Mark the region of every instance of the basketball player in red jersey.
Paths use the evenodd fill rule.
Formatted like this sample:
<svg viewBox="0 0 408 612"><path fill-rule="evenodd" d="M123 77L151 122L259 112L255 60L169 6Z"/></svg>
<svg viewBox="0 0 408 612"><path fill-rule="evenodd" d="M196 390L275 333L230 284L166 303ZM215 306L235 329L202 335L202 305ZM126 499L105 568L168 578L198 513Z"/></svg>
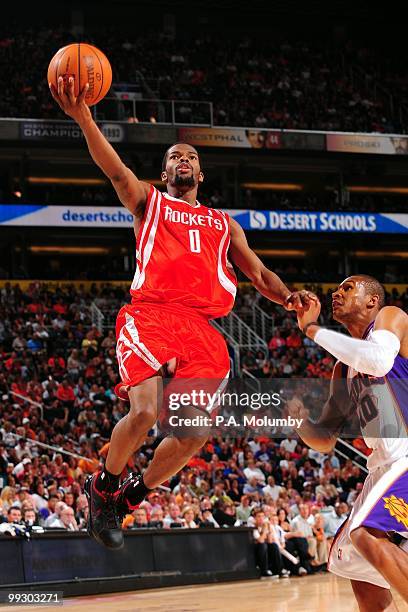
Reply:
<svg viewBox="0 0 408 612"><path fill-rule="evenodd" d="M97 127L84 100L86 87L76 99L72 77L66 85L59 79L58 91L51 87L52 95L63 111L78 123L84 134L92 158L111 181L121 202L133 214L137 248L136 273L131 287L132 303L122 308L118 315L116 327L118 364L122 382L117 386L116 394L130 402L129 412L114 428L104 469L92 475L85 485L90 507L88 531L99 542L111 548L119 548L124 544L119 517L127 511L132 512L150 491L178 472L203 445L209 435L209 426L193 436L165 437L157 447L153 458L143 475L132 475L120 485L120 475L130 457L143 443L158 417L158 404L162 383L162 366L175 358L174 382L183 381L184 389L191 390L197 380L206 379L206 388L214 391L227 379L229 371L229 356L224 339L209 323L210 319L226 315L233 307L237 282L230 260L246 275L263 295L289 310L307 308L309 303L308 292L290 292L278 276L266 268L248 245L242 228L224 212L206 207L197 201L197 191L204 178L197 151L191 145L180 143L171 146L165 154L161 177L167 188L167 193L161 193L151 185L139 180L124 164ZM210 410L208 406L190 407L189 416Z"/></svg>

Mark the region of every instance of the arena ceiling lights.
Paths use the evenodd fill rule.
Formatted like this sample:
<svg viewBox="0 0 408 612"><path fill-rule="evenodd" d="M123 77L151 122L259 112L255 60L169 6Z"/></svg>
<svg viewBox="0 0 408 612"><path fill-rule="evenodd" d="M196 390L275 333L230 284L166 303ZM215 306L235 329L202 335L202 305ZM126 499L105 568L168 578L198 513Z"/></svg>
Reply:
<svg viewBox="0 0 408 612"><path fill-rule="evenodd" d="M388 193L393 194L408 194L408 187L399 187L377 186L346 186L346 188L349 192L362 193L380 193L384 194Z"/></svg>
<svg viewBox="0 0 408 612"><path fill-rule="evenodd" d="M355 256L356 258L367 259L408 259L408 252L392 251L355 251L350 253L351 256Z"/></svg>
<svg viewBox="0 0 408 612"><path fill-rule="evenodd" d="M41 255L47 255L51 254L58 255L108 255L111 249L103 247L81 246L76 247L72 246L64 246L32 245L27 248L30 252Z"/></svg>
<svg viewBox="0 0 408 612"><path fill-rule="evenodd" d="M98 186L107 185L107 180L100 178L90 178L68 177L45 177L29 176L26 181L31 184L56 184L67 185L90 186Z"/></svg>
<svg viewBox="0 0 408 612"><path fill-rule="evenodd" d="M291 257L296 258L305 257L307 253L306 250L294 249L253 249L257 255L281 258L282 257Z"/></svg>
<svg viewBox="0 0 408 612"><path fill-rule="evenodd" d="M241 183L241 187L246 189L259 190L264 190L287 191L302 191L304 187L302 184L288 183L283 183L261 182L244 182L246 183Z"/></svg>

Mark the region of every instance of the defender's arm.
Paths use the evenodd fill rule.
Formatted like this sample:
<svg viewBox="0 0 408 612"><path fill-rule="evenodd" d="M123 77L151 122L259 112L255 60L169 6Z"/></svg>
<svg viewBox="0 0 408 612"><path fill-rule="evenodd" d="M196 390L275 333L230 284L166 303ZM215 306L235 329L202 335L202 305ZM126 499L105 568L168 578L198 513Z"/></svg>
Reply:
<svg viewBox="0 0 408 612"><path fill-rule="evenodd" d="M408 331L408 315L398 308L394 307L383 307L376 317L374 330L369 341L356 338L352 338L340 333L320 327L317 323L313 323L318 317L321 310L315 312L315 304L312 304L310 310L298 316L299 325L302 330L307 325L306 335L342 362L354 368L356 371L377 377L383 377L390 371L393 366L395 358L399 353L402 340L406 339Z"/></svg>
<svg viewBox="0 0 408 612"><path fill-rule="evenodd" d="M339 434L343 427L350 420L350 400L346 382L342 377L342 372L341 363L337 362L333 370L330 388L330 394L328 399L324 405L320 416L317 421L313 422L309 417L309 411L305 408L301 399L296 397L288 402L288 406L289 414L294 418L303 418L302 426L296 430L300 438L311 448L320 452L325 453L330 452L336 444Z"/></svg>

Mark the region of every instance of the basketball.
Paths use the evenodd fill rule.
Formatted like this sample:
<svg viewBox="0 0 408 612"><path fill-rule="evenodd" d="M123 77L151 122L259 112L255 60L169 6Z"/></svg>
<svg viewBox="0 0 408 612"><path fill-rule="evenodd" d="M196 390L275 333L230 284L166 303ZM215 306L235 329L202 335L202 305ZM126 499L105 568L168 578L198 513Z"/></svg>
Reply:
<svg viewBox="0 0 408 612"><path fill-rule="evenodd" d="M57 90L58 84L58 79L61 75L66 82L70 76L74 77L75 93L77 97L87 82L89 84L89 88L85 98L85 101L88 106L94 105L105 97L111 85L112 79L112 70L109 61L103 52L94 46L84 43L75 43L66 46L59 49L50 62L47 75L48 83L52 83Z"/></svg>

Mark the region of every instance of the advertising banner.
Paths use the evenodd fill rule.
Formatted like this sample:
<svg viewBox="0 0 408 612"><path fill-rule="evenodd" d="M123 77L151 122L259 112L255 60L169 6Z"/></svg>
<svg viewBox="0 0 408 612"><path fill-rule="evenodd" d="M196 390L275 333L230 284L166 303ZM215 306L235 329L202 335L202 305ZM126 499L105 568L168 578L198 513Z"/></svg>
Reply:
<svg viewBox="0 0 408 612"><path fill-rule="evenodd" d="M323 232L327 233L334 232L381 233L408 233L408 214L386 214L331 212L280 211L229 210L228 213L236 219L244 229L251 230L317 232Z"/></svg>
<svg viewBox="0 0 408 612"><path fill-rule="evenodd" d="M78 141L84 138L81 128L75 122L65 121L56 121L28 120L19 122L20 132L20 138L24 140L47 141L53 140L58 141ZM125 130L127 126L120 123L111 122L113 123L102 123L98 124L102 132L109 142L117 143L125 141L126 137Z"/></svg>
<svg viewBox="0 0 408 612"><path fill-rule="evenodd" d="M282 145L281 140L281 131L237 128L178 128L178 140L199 147L203 146L235 148L274 149L280 149Z"/></svg>
<svg viewBox="0 0 408 612"><path fill-rule="evenodd" d="M224 209L234 219L246 230L271 231L326 232L379 233L408 233L408 214L324 212L286 211L273 210L265 211L239 209ZM62 206L3 204L0 208L0 226L47 227L123 228L132 227L133 217L126 209L120 206Z"/></svg>
<svg viewBox="0 0 408 612"><path fill-rule="evenodd" d="M216 147L254 149L304 150L387 155L408 155L408 135L331 132L304 130L268 129L237 127L203 127L187 126L179 127L169 124L133 123L110 121L97 122L107 139L113 143L129 142L143 144L163 144L168 146L177 141L185 141L199 147ZM67 142L79 142L84 138L80 129L73 121L32 119L14 119L0 118L0 140L10 140L39 141L45 144L56 141Z"/></svg>
<svg viewBox="0 0 408 612"><path fill-rule="evenodd" d="M80 140L84 138L82 131L76 123L65 121L38 121L32 120L30 121L24 121L19 124L20 130L20 137L24 140L46 141L55 140L66 140L70 141L75 140Z"/></svg>
<svg viewBox="0 0 408 612"><path fill-rule="evenodd" d="M356 134L326 134L326 145L328 151L337 152L395 155L408 155L408 137L395 135L396 136Z"/></svg>
<svg viewBox="0 0 408 612"><path fill-rule="evenodd" d="M132 226L133 222L133 216L123 206L113 207L67 206L17 205L0 205L0 225L13 226L25 226L36 227L40 226L57 227L127 228Z"/></svg>

